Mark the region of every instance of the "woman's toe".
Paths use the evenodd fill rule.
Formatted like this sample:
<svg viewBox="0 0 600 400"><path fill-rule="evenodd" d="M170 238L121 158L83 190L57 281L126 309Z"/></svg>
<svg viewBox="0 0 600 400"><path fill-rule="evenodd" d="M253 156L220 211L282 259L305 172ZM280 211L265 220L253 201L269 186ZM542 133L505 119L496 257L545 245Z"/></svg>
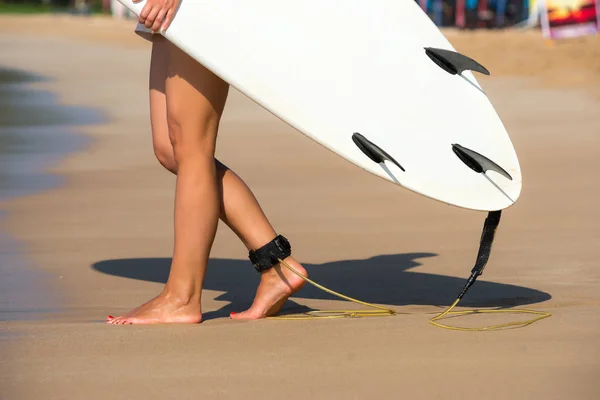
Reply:
<svg viewBox="0 0 600 400"><path fill-rule="evenodd" d="M235 312L230 314L230 318L235 320L239 320L258 319L258 318L250 309L242 312L236 313Z"/></svg>

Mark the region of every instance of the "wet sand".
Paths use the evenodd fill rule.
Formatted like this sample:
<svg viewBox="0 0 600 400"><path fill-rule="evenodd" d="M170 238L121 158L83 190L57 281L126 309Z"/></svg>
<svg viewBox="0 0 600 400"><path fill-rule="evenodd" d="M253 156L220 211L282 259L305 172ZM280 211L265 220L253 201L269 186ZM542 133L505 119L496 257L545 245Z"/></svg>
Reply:
<svg viewBox="0 0 600 400"><path fill-rule="evenodd" d="M599 115L600 41L594 37L546 46L538 32L446 32L458 49L480 60L494 75L479 79L510 131L523 168L524 186L520 201L504 213L488 268L460 305L466 307L516 306L550 311L554 316L523 329L482 333L453 332L432 327L426 320L453 301L474 261L484 214L441 205L370 176L320 147L235 91L231 93L221 130L217 155L249 183L277 229L291 239L294 251L315 280L351 296L393 307L406 315L385 318L308 321L231 322L226 316L250 305L258 278L247 260L245 248L223 224L216 239L203 296L204 323L197 326L108 326L102 323L106 315L124 312L157 294L167 277L172 244L172 209L174 180L153 158L149 130L147 88L149 45L132 33L133 22L44 17L0 17L0 65L52 77L52 81L31 83L31 87L55 92L61 105L95 107L110 117L108 122L77 129L94 143L50 169L64 178L64 186L2 202L4 230L21 243L28 264L50 277L44 288L60 297L60 310L29 321L1 321L0 399L59 398L279 398L428 398L596 399L600 394L600 272L596 266L600 250L599 210L600 193L594 171L600 168ZM354 307L309 287L290 300L285 312ZM506 317L479 317L460 323L477 325L506 321ZM258 151L269 151L269 157L255 157Z"/></svg>
<svg viewBox="0 0 600 400"><path fill-rule="evenodd" d="M56 102L55 95L51 92L28 87L27 83L42 82L49 78L12 69L5 69L0 66L0 201L41 192L61 184L62 177L56 174L43 173L44 169L63 159L65 155L85 148L90 139L80 134L76 136L69 125L96 124L103 122L99 112L81 107L65 107ZM6 232L0 231L0 320L39 318L40 314L54 308L54 294L44 289L44 280L51 279L49 275L28 266L28 260L22 256L23 244L10 237ZM3 216L0 211L0 225Z"/></svg>

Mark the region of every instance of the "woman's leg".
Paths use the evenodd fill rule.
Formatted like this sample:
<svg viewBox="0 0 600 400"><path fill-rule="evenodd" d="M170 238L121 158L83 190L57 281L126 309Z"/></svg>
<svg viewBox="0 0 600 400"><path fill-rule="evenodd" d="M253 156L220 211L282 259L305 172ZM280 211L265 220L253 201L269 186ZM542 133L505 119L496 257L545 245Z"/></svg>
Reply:
<svg viewBox="0 0 600 400"><path fill-rule="evenodd" d="M220 197L214 158L217 130L228 92L228 85L207 70L173 45L167 43L167 76L165 88L169 134L178 171L175 196L174 251L169 277L164 289L159 296L123 317L114 319L114 324L170 322L201 322L201 290L210 251L216 233L220 206Z"/></svg>
<svg viewBox="0 0 600 400"><path fill-rule="evenodd" d="M214 181L221 195L217 199L217 212L221 218L242 240L249 249L257 249L275 237L275 232L268 222L251 191L238 176L213 157L218 125L227 94L227 85L161 37L156 36L153 49L150 79L151 118L155 153L160 162L173 173L179 173L176 197L176 247L169 279L161 295L126 315L109 321L115 324L165 322L199 322L201 317L200 306L200 293L208 256L216 228L214 220L215 200L210 183L202 186L201 181ZM286 269L276 266L271 270L263 272L255 300L251 308L245 312L237 314L234 318L260 318L277 312L288 297L302 286L303 281ZM307 273L292 257L285 260L302 273ZM167 121L167 92L169 96L169 121ZM170 69L169 83L165 85L165 76ZM167 65L168 53L175 54ZM210 167L207 158L211 159L214 164ZM197 207L203 203L208 207ZM189 132L201 132L194 135Z"/></svg>
<svg viewBox="0 0 600 400"><path fill-rule="evenodd" d="M256 250L276 237L276 233L266 217L253 193L239 176L220 161L215 158L219 187L221 193L220 218L240 239L249 250ZM167 105L164 86L166 70L163 66L163 54L167 45L167 41L159 35L153 46L153 50L150 77L150 100L153 144L156 157L165 168L177 175L177 164L174 157L173 148L170 142L166 113ZM246 311L232 315L232 318L260 318L277 313L288 297L303 287L304 281L285 268L277 264L274 268L261 274L261 282L252 306ZM285 261L306 276L306 270L292 257L288 257Z"/></svg>

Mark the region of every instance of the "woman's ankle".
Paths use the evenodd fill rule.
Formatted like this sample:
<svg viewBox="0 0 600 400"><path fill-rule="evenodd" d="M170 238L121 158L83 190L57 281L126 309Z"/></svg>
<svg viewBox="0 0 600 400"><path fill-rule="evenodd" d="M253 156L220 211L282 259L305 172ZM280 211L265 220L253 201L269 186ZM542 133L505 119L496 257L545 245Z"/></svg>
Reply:
<svg viewBox="0 0 600 400"><path fill-rule="evenodd" d="M201 299L201 285L188 282L189 283L173 283L167 282L160 296L164 298L168 301L183 306L193 304L199 304Z"/></svg>

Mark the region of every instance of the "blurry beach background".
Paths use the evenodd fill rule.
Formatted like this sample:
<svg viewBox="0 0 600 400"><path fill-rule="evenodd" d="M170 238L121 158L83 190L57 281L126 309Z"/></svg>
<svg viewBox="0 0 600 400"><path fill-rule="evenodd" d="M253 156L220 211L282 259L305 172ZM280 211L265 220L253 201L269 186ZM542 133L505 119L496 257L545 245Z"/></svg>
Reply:
<svg viewBox="0 0 600 400"><path fill-rule="evenodd" d="M213 398L373 398L600 399L600 184L600 38L586 30L547 36L546 27L560 27L568 20L589 21L589 0L574 8L555 0L549 13L537 14L538 2L464 0L420 3L457 49L490 69L491 77L476 75L511 134L525 177L522 198L504 213L488 268L458 308L528 308L552 312L552 317L524 328L497 332L454 332L433 327L427 320L451 304L472 268L485 215L442 205L377 179L320 147L232 89L220 131L217 156L248 181L275 227L292 240L294 251L316 281L348 295L396 309L402 314L390 318L233 322L227 315L250 306L258 280L241 242L222 224L212 251L203 299L204 322L196 326L113 326L102 323L108 314L118 315L157 295L167 278L171 253L174 177L161 168L152 153L147 92L150 44L133 33L135 20L112 2L28 2L0 0L0 399ZM308 286L290 300L283 312L356 307ZM476 326L509 321L514 316L476 316L455 323ZM556 10L566 8L575 18Z"/></svg>

